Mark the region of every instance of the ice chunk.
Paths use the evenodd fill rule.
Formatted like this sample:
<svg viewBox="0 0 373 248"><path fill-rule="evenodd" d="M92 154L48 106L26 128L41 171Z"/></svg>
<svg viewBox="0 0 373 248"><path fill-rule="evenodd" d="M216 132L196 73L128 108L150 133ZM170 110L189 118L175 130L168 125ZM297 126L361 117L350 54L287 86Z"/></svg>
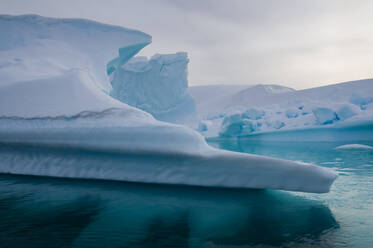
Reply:
<svg viewBox="0 0 373 248"><path fill-rule="evenodd" d="M316 108L312 110L318 124L319 123L321 125L331 124L339 119L338 118L338 117L334 111L328 108L323 108L319 107L321 108Z"/></svg>
<svg viewBox="0 0 373 248"><path fill-rule="evenodd" d="M255 108L251 108L247 110L243 113L242 114L242 118L244 118L252 120L258 120L262 118L265 114L266 113L262 110L254 109Z"/></svg>
<svg viewBox="0 0 373 248"><path fill-rule="evenodd" d="M271 122L269 121L266 122L268 126L273 128L276 129L280 129L285 126L285 123L281 121L277 120Z"/></svg>
<svg viewBox="0 0 373 248"><path fill-rule="evenodd" d="M336 114L340 120L345 120L352 117L357 115L358 110L355 109L354 106L348 105L347 104L342 106L337 110Z"/></svg>
<svg viewBox="0 0 373 248"><path fill-rule="evenodd" d="M286 117L290 119L290 118L294 118L298 117L298 111L295 109L288 109L285 114L286 114Z"/></svg>
<svg viewBox="0 0 373 248"><path fill-rule="evenodd" d="M220 136L227 137L233 137L244 136L259 130L261 125L262 124L258 124L258 122L245 119L242 118L242 115L238 114L233 114L235 115L228 116L224 118L223 122L221 127Z"/></svg>
<svg viewBox="0 0 373 248"><path fill-rule="evenodd" d="M195 106L194 101L186 90L188 86L187 75L187 69L188 59L186 53L180 52L181 53L163 55L159 54L154 55L148 62L145 58L137 59L133 59L123 66L117 69L111 82L113 89L110 95L123 102L152 114L156 118L161 120L174 121L182 119L195 113Z"/></svg>
<svg viewBox="0 0 373 248"><path fill-rule="evenodd" d="M206 132L208 129L210 125L211 127L212 123L213 122L206 120L202 121L201 121L198 126L198 131L201 132Z"/></svg>
<svg viewBox="0 0 373 248"><path fill-rule="evenodd" d="M356 105L360 106L361 109L364 109L366 105L367 105L373 102L373 97L371 96L367 96L363 97L363 96L357 94L353 94L350 98L350 102Z"/></svg>
<svg viewBox="0 0 373 248"><path fill-rule="evenodd" d="M116 69L122 65L123 65L128 61L135 55L143 48L149 44L147 41L147 43L143 43L132 45L125 47L119 49L119 56L107 63L107 74L109 75L115 71Z"/></svg>
<svg viewBox="0 0 373 248"><path fill-rule="evenodd" d="M335 148L336 149L340 150L345 149L365 149L372 150L373 148L372 146L365 145L361 144L345 144L347 145L342 145Z"/></svg>

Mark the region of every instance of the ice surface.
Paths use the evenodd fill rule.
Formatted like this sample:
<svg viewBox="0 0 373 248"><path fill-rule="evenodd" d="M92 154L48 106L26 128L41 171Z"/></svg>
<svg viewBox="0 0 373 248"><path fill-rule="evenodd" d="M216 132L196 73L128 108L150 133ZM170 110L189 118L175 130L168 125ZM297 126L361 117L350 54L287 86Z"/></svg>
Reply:
<svg viewBox="0 0 373 248"><path fill-rule="evenodd" d="M289 88L273 85L233 86L229 90L228 86L225 88L220 85L216 85L192 87L188 89L196 103L199 122L203 120L209 120L211 123L207 131L201 132L205 137L211 137L226 136L227 130L230 137L239 137L259 133L323 127L348 124L362 123L368 121L373 121L373 110L372 106L373 98L373 79L368 79L297 91ZM236 120L232 128L228 128L227 122L232 115L242 115L239 124ZM197 124L186 122L186 124L198 130ZM256 120L256 123L248 122L248 120Z"/></svg>
<svg viewBox="0 0 373 248"><path fill-rule="evenodd" d="M1 32L0 49L0 85L13 82L44 78L62 74L67 70L76 68L86 70L96 85L106 92L110 91L111 87L107 73L107 63L118 56L119 49L120 59L115 65L119 65L125 61L124 58L130 58L135 54L145 45L151 43L151 36L139 31L99 23L92 21L80 19L64 19L48 18L35 15L24 15L18 16L0 15L0 28Z"/></svg>
<svg viewBox="0 0 373 248"><path fill-rule="evenodd" d="M255 108L251 108L242 113L242 118L244 118L252 120L258 120L264 117L265 116L265 112L263 110L253 109Z"/></svg>
<svg viewBox="0 0 373 248"><path fill-rule="evenodd" d="M298 117L299 114L297 109L290 109L286 111L286 114L287 118L294 118Z"/></svg>
<svg viewBox="0 0 373 248"><path fill-rule="evenodd" d="M328 108L316 108L312 110L318 124L322 125L331 124L339 119L335 112L332 110Z"/></svg>
<svg viewBox="0 0 373 248"><path fill-rule="evenodd" d="M140 32L84 20L70 19L57 19L26 15L27 16L0 16L0 29L3 35L0 44L0 80L0 152L2 160L0 167L1 173L78 178L82 178L207 186L280 189L320 193L327 192L337 175L331 170L314 165L278 159L219 150L210 147L199 133L187 127L158 121L149 114L112 98L108 93L111 89L107 72L111 77L123 70L141 74L150 68L156 68L160 71L149 76L179 78L181 72L185 74L186 54L179 54L167 56L156 55L148 62L141 57L136 63L126 63L126 60L146 43L150 42L150 36ZM180 98L180 92L188 86L182 80L174 89ZM166 89L159 87L152 87L153 91ZM167 79L164 87L170 86Z"/></svg>
<svg viewBox="0 0 373 248"><path fill-rule="evenodd" d="M143 182L241 188L268 188L321 193L328 192L331 185L337 176L335 172L325 168L303 163L246 154L217 150L206 145L200 135L183 127L150 126L139 128L98 128L92 127L55 129L49 128L42 128L19 132L6 132L2 129L0 133L2 148L0 152L3 161L0 167L0 173L50 176L58 177L100 179L137 182Z"/></svg>
<svg viewBox="0 0 373 248"><path fill-rule="evenodd" d="M78 114L84 111L102 111L111 108L118 108L135 109L128 106L125 106L102 91L95 85L87 71L83 71L78 69L73 69L61 75L40 79L16 82L0 87L0 116L29 118L42 117L71 116ZM143 113L144 116L148 115Z"/></svg>
<svg viewBox="0 0 373 248"><path fill-rule="evenodd" d="M244 136L257 131L260 130L261 124L262 126L261 122L253 121L243 115L239 114L233 114L235 115L228 116L224 118L221 129L220 136L229 137L231 137Z"/></svg>
<svg viewBox="0 0 373 248"><path fill-rule="evenodd" d="M345 120L357 115L360 111L354 106L348 104L344 104L339 108L338 109L336 113L338 117L338 119L343 120Z"/></svg>
<svg viewBox="0 0 373 248"><path fill-rule="evenodd" d="M345 150L350 149L366 149L370 150L373 149L373 147L371 146L360 144L345 144L347 145L342 145L335 148L336 149L340 150L347 149Z"/></svg>
<svg viewBox="0 0 373 248"><path fill-rule="evenodd" d="M181 120L195 114L195 105L194 101L190 95L186 90L188 86L187 75L187 65L189 61L186 53L181 52L174 54L156 54L148 61L145 57L137 58L136 57L123 66L118 68L115 72L111 83L113 88L110 95L123 102L146 111L151 114L159 120L172 121Z"/></svg>

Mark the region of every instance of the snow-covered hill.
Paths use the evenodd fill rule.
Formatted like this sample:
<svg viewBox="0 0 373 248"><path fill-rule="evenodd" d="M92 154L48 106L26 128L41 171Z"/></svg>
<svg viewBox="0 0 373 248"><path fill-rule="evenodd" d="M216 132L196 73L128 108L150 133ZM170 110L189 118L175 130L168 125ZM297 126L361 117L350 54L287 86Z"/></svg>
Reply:
<svg viewBox="0 0 373 248"><path fill-rule="evenodd" d="M228 90L220 94L210 94L208 99L203 98L203 94L199 93L199 87L189 90L196 101L197 109L201 121L198 129L204 136L209 137L223 136L226 137L240 137L256 133L269 132L281 130L291 130L345 124L350 124L365 121L373 121L373 79L362 80L342 83L338 84L298 91L285 87L270 85L257 85L248 87L242 90L238 90L236 86L232 87L231 91ZM221 85L213 86L209 86L210 92L214 92L215 87L219 92Z"/></svg>

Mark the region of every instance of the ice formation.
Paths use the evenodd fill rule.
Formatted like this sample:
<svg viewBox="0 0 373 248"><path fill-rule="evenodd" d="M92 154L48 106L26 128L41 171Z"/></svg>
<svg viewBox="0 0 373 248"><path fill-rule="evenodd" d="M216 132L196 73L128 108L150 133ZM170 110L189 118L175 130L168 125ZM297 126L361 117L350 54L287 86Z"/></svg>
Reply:
<svg viewBox="0 0 373 248"><path fill-rule="evenodd" d="M30 15L24 16L0 16L0 28L2 32L0 47L0 80L0 152L2 160L0 167L1 173L78 178L82 178L207 186L250 188L268 188L321 193L328 192L337 175L331 170L314 165L253 155L219 150L208 146L203 137L188 127L158 121L149 114L119 101L109 95L111 88L108 74L112 75L117 73L136 51L151 40L150 36L140 32L78 19L56 19ZM154 62L168 60L163 56L155 56ZM139 69L139 65L130 64L126 68ZM116 51L119 47L119 57Z"/></svg>
<svg viewBox="0 0 373 248"><path fill-rule="evenodd" d="M112 89L107 74L107 63L118 56L118 50L120 59L116 64L125 63L125 58L129 59L141 49L146 44L151 43L151 36L139 31L98 23L93 21L78 19L62 19L48 18L35 15L27 15L17 16L1 15L0 20L1 39L0 44L0 85L12 83L13 82L44 78L64 74L66 70L78 68L86 70L96 85L108 93ZM126 51L129 46L131 51ZM128 52L127 56L124 51Z"/></svg>
<svg viewBox="0 0 373 248"><path fill-rule="evenodd" d="M294 130L345 125L369 122L373 122L373 85L373 79L364 80L342 83L328 86L296 91L285 87L270 85L238 86L232 86L230 91L226 90L226 94L211 94L208 98L203 96L207 92L220 92L224 86L218 85L191 87L189 91L195 100L200 122L211 122L203 130L198 128L199 123L186 123L197 130L206 137L240 137L255 134L288 130Z"/></svg>
<svg viewBox="0 0 373 248"><path fill-rule="evenodd" d="M195 112L195 104L193 99L186 90L188 86L187 75L187 65L189 61L186 53L180 52L175 54L156 54L149 60L145 57L135 57L123 66L117 68L111 81L112 87L111 96L123 102L152 114L156 118L160 120L176 122L192 116Z"/></svg>
<svg viewBox="0 0 373 248"><path fill-rule="evenodd" d="M362 149L373 150L373 147L371 146L360 144L345 144L347 145L342 145L335 148L335 149L342 150L347 150L354 149L352 150L358 149Z"/></svg>

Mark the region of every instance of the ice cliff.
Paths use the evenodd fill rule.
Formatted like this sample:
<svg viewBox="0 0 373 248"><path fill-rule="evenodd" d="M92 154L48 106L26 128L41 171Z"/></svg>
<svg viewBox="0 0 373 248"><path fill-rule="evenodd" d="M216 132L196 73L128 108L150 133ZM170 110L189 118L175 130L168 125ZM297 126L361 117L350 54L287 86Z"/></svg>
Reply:
<svg viewBox="0 0 373 248"><path fill-rule="evenodd" d="M81 178L208 186L248 188L268 188L321 193L328 192L337 174L328 169L314 165L253 155L218 150L208 146L201 135L187 127L158 121L148 113L117 100L109 95L111 91L110 79L113 75L129 68L139 68L139 64L127 63L137 51L152 40L149 35L136 31L79 19L61 19L47 18L33 15L17 16L1 15L0 20L1 37L0 48L0 151L2 160L0 166L0 173L76 178ZM161 70L172 75L174 67L167 67L167 60L175 61L176 57L156 56L148 62L144 60L145 66ZM173 55L179 57L185 62L185 54ZM162 89L156 85L155 90Z"/></svg>
<svg viewBox="0 0 373 248"><path fill-rule="evenodd" d="M176 122L180 122L184 119L195 114L195 104L193 99L187 91L188 84L187 77L187 65L189 61L185 52L178 52L180 53L166 55L156 54L149 60L145 57L136 57L117 69L114 74L111 81L112 87L111 96L123 102L152 114L156 118L160 120Z"/></svg>

